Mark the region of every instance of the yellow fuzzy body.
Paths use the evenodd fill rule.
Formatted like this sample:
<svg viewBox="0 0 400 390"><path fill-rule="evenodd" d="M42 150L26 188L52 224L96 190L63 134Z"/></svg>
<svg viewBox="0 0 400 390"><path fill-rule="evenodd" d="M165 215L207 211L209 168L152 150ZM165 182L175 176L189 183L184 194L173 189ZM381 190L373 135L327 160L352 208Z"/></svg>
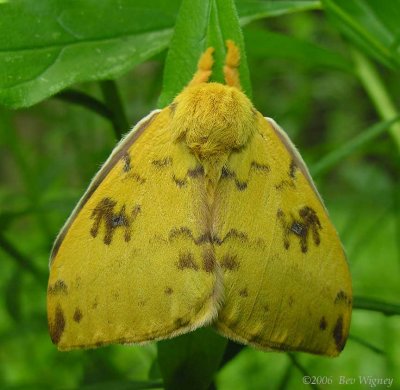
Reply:
<svg viewBox="0 0 400 390"><path fill-rule="evenodd" d="M255 112L249 99L237 88L216 83L206 83L186 88L173 102L174 111L170 124L170 130L174 140L183 140L186 144L199 159L207 160L212 157L228 154L233 150L237 150L247 143L255 128L256 119Z"/></svg>
<svg viewBox="0 0 400 390"><path fill-rule="evenodd" d="M51 258L51 268L48 291L48 311L50 335L61 350L94 347L111 343L140 343L174 336L211 323L225 336L265 350L300 350L335 356L343 349L350 323L352 294L349 271L340 241L301 157L282 130L271 120L264 118L241 91L236 70L239 58L236 47L231 45L224 70L227 84L207 83L212 65L212 49L206 52L192 81L169 107L152 113L138 124L120 143L92 182L56 240Z"/></svg>

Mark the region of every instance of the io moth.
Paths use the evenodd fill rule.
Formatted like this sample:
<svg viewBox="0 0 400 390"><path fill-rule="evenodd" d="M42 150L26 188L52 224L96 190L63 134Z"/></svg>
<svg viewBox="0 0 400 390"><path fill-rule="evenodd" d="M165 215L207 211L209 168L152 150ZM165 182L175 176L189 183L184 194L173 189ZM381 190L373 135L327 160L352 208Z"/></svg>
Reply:
<svg viewBox="0 0 400 390"><path fill-rule="evenodd" d="M232 41L227 41L228 49L224 68L225 84L209 82L213 64L213 49L209 48L200 58L197 71L188 85L167 108L152 112L138 123L117 146L90 184L56 239L51 256L47 300L49 329L52 341L62 350L96 347L112 343L141 343L173 337L210 324L225 337L265 350L296 350L332 356L339 355L347 339L351 315L352 291L349 270L341 243L303 160L283 130L271 119L260 114L241 90L239 78L239 50Z"/></svg>

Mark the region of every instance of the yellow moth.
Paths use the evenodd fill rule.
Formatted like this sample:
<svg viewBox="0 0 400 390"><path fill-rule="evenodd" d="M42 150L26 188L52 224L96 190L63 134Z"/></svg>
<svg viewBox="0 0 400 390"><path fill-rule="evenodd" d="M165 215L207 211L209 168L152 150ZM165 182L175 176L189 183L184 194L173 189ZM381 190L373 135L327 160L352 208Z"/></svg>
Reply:
<svg viewBox="0 0 400 390"><path fill-rule="evenodd" d="M167 108L152 112L138 123L117 146L93 180L56 239L51 255L47 305L50 336L60 350L96 347L112 343L141 343L173 337L210 324L225 337L265 350L297 350L334 356L342 350L347 339L351 315L352 292L350 274L342 246L303 160L285 133L272 119L263 117L241 90L238 71L239 49L229 40L224 72L226 84L209 82L213 66L212 47L201 56L194 78Z"/></svg>

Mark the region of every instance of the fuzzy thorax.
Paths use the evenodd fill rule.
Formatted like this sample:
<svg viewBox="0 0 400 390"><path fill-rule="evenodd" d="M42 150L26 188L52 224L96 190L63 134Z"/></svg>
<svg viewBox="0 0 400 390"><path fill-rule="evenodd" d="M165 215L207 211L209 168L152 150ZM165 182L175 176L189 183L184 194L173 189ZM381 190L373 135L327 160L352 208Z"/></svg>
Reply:
<svg viewBox="0 0 400 390"><path fill-rule="evenodd" d="M172 136L175 141L184 141L193 152L200 158L214 157L240 148L246 144L255 127L256 112L247 96L237 88L217 83L201 83L193 86L189 86L178 95L170 107L172 119L170 123Z"/></svg>

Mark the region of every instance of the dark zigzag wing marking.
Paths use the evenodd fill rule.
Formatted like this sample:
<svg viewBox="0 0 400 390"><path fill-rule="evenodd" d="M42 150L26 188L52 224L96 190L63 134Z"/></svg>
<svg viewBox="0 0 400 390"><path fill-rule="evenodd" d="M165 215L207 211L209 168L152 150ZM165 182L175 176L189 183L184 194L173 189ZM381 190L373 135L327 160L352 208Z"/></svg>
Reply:
<svg viewBox="0 0 400 390"><path fill-rule="evenodd" d="M258 246L264 246L264 241L260 238L254 240L250 240L247 233L233 228L228 231L223 238L221 238L208 232L203 233L197 237L194 236L192 231L186 226L182 226L178 228L176 227L170 230L169 237L168 236L169 241L183 237L189 239L197 245L202 245L208 243L214 244L220 246L229 241L230 240L237 240L243 243L254 244Z"/></svg>
<svg viewBox="0 0 400 390"><path fill-rule="evenodd" d="M179 188L185 187L188 183L188 178L192 178L194 179L204 177L204 170L203 166L199 164L194 169L188 169L186 175L182 177L178 177L174 174L172 175L172 179ZM152 165L159 169L164 169L173 165L173 159L170 157L166 157L164 158L152 161Z"/></svg>
<svg viewBox="0 0 400 390"><path fill-rule="evenodd" d="M237 177L236 173L234 171L230 170L225 166L222 169L221 175L221 179L227 179L234 180L236 187L239 191L242 191L246 189L248 185L250 179L246 181L240 181ZM250 172L253 171L261 172L267 174L271 171L269 166L264 164L260 164L254 161L253 161L250 166Z"/></svg>

